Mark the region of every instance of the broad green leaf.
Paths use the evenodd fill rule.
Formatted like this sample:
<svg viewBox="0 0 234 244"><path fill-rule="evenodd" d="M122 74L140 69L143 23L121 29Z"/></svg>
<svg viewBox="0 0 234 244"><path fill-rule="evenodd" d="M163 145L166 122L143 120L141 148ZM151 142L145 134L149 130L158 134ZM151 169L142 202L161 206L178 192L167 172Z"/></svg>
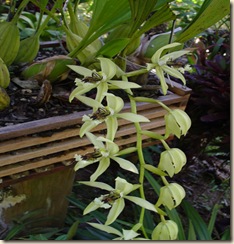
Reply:
<svg viewBox="0 0 234 244"><path fill-rule="evenodd" d="M93 8L93 12L88 31L87 31L86 35L83 39L80 44L73 52L68 55L74 57L80 52L80 51L86 47L95 40L102 35L106 33L114 28L119 25L130 19L130 17L129 4L127 0L101 0L103 1L98 0L94 0Z"/></svg>
<svg viewBox="0 0 234 244"><path fill-rule="evenodd" d="M176 42L185 42L199 34L211 26L215 24L220 20L230 13L230 1L228 0L205 0L198 13L197 14L187 27L177 34L176 35Z"/></svg>
<svg viewBox="0 0 234 244"><path fill-rule="evenodd" d="M136 30L140 29L139 28L142 24L148 17L154 8L156 4L157 0L146 1L144 0L129 0L130 7L131 11L131 28L130 37Z"/></svg>
<svg viewBox="0 0 234 244"><path fill-rule="evenodd" d="M152 16L148 18L137 33L138 34L133 36L135 37L139 36L143 34L147 31L154 27L174 19L176 18L176 16L172 11L167 4L164 4L161 8L156 11ZM164 44L168 44L168 42ZM148 5L148 2L147 3Z"/></svg>
<svg viewBox="0 0 234 244"><path fill-rule="evenodd" d="M120 39L115 39L108 42L101 48L99 50L96 55L97 56L102 56L106 57L111 58L115 56L119 53L126 47L129 42L129 38L122 38Z"/></svg>

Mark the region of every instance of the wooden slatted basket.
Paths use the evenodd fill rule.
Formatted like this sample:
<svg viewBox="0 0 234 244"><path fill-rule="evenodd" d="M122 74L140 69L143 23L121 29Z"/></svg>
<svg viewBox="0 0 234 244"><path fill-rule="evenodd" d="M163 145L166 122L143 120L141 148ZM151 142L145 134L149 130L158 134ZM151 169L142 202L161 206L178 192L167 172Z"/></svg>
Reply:
<svg viewBox="0 0 234 244"><path fill-rule="evenodd" d="M0 185L2 189L2 199L7 196L5 188L13 190L15 195L25 195L25 199L11 207L5 208L0 212L5 223L10 223L13 219L18 217L27 211L32 211L40 209L44 209L44 216L49 216L55 220L46 222L52 225L58 225L62 224L66 214L67 203L65 197L71 190L75 173L73 169L74 165L74 154L82 154L94 150L87 137L79 138L79 129L82 123L82 115L91 113L91 111L75 112L72 114L44 119L0 128ZM164 116L167 112L157 104L138 103L138 113L145 116L150 119L150 123L142 123L142 129L164 134L165 127ZM180 86L180 84L174 83L170 90L169 95L159 97L159 100L171 108L176 108L185 109L191 92L189 88ZM131 145L136 141L135 128L131 122L124 120L120 120L117 134L115 142L121 147L127 147ZM94 134L105 134L105 126L101 124L93 130ZM143 145L146 146L155 143L147 137L143 137ZM123 112L130 111L130 105L126 104L124 108Z"/></svg>

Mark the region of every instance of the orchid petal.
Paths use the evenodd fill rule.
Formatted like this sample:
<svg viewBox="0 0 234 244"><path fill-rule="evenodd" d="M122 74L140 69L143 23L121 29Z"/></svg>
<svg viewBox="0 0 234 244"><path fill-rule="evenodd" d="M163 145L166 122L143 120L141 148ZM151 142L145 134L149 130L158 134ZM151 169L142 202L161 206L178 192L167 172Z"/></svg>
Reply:
<svg viewBox="0 0 234 244"><path fill-rule="evenodd" d="M97 85L97 90L96 99L97 101L102 102L102 101L105 96L104 94L108 91L108 84L105 82L100 82L98 86Z"/></svg>
<svg viewBox="0 0 234 244"><path fill-rule="evenodd" d="M181 43L175 43L177 42L173 43L172 43L164 46L156 51L154 55L153 55L151 59L152 63L153 63L157 64L159 61L161 55L164 50L168 49L181 45Z"/></svg>
<svg viewBox="0 0 234 244"><path fill-rule="evenodd" d="M111 210L110 210L106 220L105 225L109 225L114 222L123 210L125 206L125 203L123 198L120 198L116 200L115 201L112 206Z"/></svg>
<svg viewBox="0 0 234 244"><path fill-rule="evenodd" d="M107 76L107 79L112 79L115 75L117 70L116 69L116 64L109 59L105 58L98 58L100 61L101 69L103 73Z"/></svg>
<svg viewBox="0 0 234 244"><path fill-rule="evenodd" d="M141 86L133 82L127 82L120 80L110 80L109 83L115 87L117 87L123 89L141 88Z"/></svg>
<svg viewBox="0 0 234 244"><path fill-rule="evenodd" d="M99 108L101 105L102 107L101 103L89 97L83 96L77 95L79 96L76 96L79 101L80 99L80 101L88 106L89 106L95 109Z"/></svg>
<svg viewBox="0 0 234 244"><path fill-rule="evenodd" d="M96 162L95 161L91 161L84 160L80 161L77 163L76 164L74 168L75 172L76 171L87 166L92 164Z"/></svg>
<svg viewBox="0 0 234 244"><path fill-rule="evenodd" d="M152 211L157 212L157 211L154 205L146 200L138 197L132 196L124 196L124 198L129 200L140 206L144 208Z"/></svg>
<svg viewBox="0 0 234 244"><path fill-rule="evenodd" d="M93 134L89 132L87 132L86 135L87 137L96 148L105 148L105 146L101 140L97 140L97 137Z"/></svg>
<svg viewBox="0 0 234 244"><path fill-rule="evenodd" d="M100 224L94 223L92 223L88 222L88 224L95 228L111 234L116 234L114 235L122 236L122 233L116 229L110 226Z"/></svg>
<svg viewBox="0 0 234 244"><path fill-rule="evenodd" d="M94 187L104 190L111 192L109 191L114 191L114 188L107 184L102 182L86 181L77 181L81 184L83 184L89 186Z"/></svg>
<svg viewBox="0 0 234 244"><path fill-rule="evenodd" d="M88 76L92 76L93 71L90 70L84 67L75 65L68 65L68 67L77 73L83 75L84 77Z"/></svg>
<svg viewBox="0 0 234 244"><path fill-rule="evenodd" d="M105 122L107 127L107 133L106 137L111 140L113 141L115 137L117 129L118 129L118 122L116 117L108 117Z"/></svg>
<svg viewBox="0 0 234 244"><path fill-rule="evenodd" d="M163 60L164 58L165 62L167 60L172 60L172 61L192 51L190 50L179 50L181 51L176 51L165 55L160 59Z"/></svg>
<svg viewBox="0 0 234 244"><path fill-rule="evenodd" d="M90 131L94 128L99 124L101 123L100 121L96 120L91 120L87 121L81 126L80 131L80 137L82 138L84 134L85 134Z"/></svg>
<svg viewBox="0 0 234 244"><path fill-rule="evenodd" d="M102 174L106 171L110 164L110 159L108 158L102 158L100 161L99 165L95 172L91 175L90 180L90 181L94 181Z"/></svg>
<svg viewBox="0 0 234 244"><path fill-rule="evenodd" d="M119 157L111 157L112 159L118 163L121 168L137 174L139 173L138 170L134 164L127 160Z"/></svg>
<svg viewBox="0 0 234 244"><path fill-rule="evenodd" d="M141 234L134 232L136 231L131 230L127 230L123 229L123 239L126 240L132 240L136 237L140 235Z"/></svg>
<svg viewBox="0 0 234 244"><path fill-rule="evenodd" d="M140 185L138 184L134 184L134 185L126 181L126 180L119 177L118 177L114 180L116 181L115 185L115 189L123 193L125 194L123 195L126 195L132 191L133 191L140 187Z"/></svg>
<svg viewBox="0 0 234 244"><path fill-rule="evenodd" d="M155 67L156 73L156 74L158 77L160 81L161 87L164 95L166 95L168 89L168 85L167 85L165 80L164 73L161 67L157 66Z"/></svg>
<svg viewBox="0 0 234 244"><path fill-rule="evenodd" d="M123 106L124 108L124 103L123 99L112 94L108 93L107 95L106 93L108 107L114 110L115 113L117 113L122 110Z"/></svg>
<svg viewBox="0 0 234 244"><path fill-rule="evenodd" d="M122 113L117 115L118 118L120 118L133 122L150 122L150 120L144 116L141 115L128 112L124 113Z"/></svg>
<svg viewBox="0 0 234 244"><path fill-rule="evenodd" d="M166 65L165 64L162 68L166 73L174 77L179 78L185 85L186 83L186 81L183 75L177 70Z"/></svg>
<svg viewBox="0 0 234 244"><path fill-rule="evenodd" d="M100 206L95 203L96 202L91 202L84 210L83 215L85 215L93 211L94 211L100 207Z"/></svg>

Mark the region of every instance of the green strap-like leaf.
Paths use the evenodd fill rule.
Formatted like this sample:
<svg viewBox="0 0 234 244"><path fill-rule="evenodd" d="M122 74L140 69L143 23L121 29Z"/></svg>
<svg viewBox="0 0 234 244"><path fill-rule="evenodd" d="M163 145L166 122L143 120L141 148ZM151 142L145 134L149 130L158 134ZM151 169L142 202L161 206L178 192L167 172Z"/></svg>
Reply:
<svg viewBox="0 0 234 244"><path fill-rule="evenodd" d="M182 42L182 43L194 37L202 32L211 26L215 24L220 20L230 13L230 1L228 0L205 0L198 13L195 17L193 21L184 29L176 35L176 41L178 42Z"/></svg>
<svg viewBox="0 0 234 244"><path fill-rule="evenodd" d="M193 206L186 201L183 201L181 204L181 205L185 211L187 216L192 222L198 239L201 240L212 240L212 238L208 230L208 228L206 224L200 215L194 208Z"/></svg>

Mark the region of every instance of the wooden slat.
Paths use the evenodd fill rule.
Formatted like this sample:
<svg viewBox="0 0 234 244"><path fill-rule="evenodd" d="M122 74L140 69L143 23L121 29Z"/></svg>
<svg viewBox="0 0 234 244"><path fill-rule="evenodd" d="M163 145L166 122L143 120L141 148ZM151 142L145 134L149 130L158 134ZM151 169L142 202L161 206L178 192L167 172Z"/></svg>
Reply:
<svg viewBox="0 0 234 244"><path fill-rule="evenodd" d="M67 160L73 160L76 153L79 154L83 155L88 152L92 152L93 150L92 144L88 146L84 147L73 148L71 151L67 151L65 155L62 151L61 153L60 151L61 155L48 158L42 159L41 158L37 159L34 158L34 160L27 163L18 163L13 166L15 167L9 167L9 165L4 167L1 167L0 173L0 177L2 177L7 176L34 169L51 165L56 163L60 163ZM136 141L135 135L130 135L129 138L121 138L117 139L116 143L119 145L124 146L133 143L137 142ZM164 133L164 127L160 127L151 131L160 134ZM146 136L142 136L143 141L148 139L148 137Z"/></svg>
<svg viewBox="0 0 234 244"><path fill-rule="evenodd" d="M91 110L76 112L72 114L56 117L0 128L0 177L7 177L19 174L24 176L34 171L38 171L40 167L56 167L64 162L72 162L76 153L82 155L93 150L93 147L86 137L79 138L79 128L82 123L82 116L85 114L92 114ZM148 130L160 134L165 134L165 125L164 116L166 112L160 105L147 103L138 103L137 109L139 114L143 115L151 120L151 123L141 123L142 130ZM186 91L177 84L173 84L173 89L177 94L172 94L160 97L159 100L161 101L172 109L179 108L184 110L189 98L191 90ZM119 122L119 128L116 135L116 143L122 148L136 143L136 131L132 122L121 119ZM95 135L101 135L102 131L106 129L104 122L92 130ZM152 145L153 140L143 135L142 138L143 145ZM126 105L122 112L126 112L130 111L130 103Z"/></svg>
<svg viewBox="0 0 234 244"><path fill-rule="evenodd" d="M44 131L50 131L56 129L67 127L69 126L82 124L82 116L85 114L89 114L93 111L89 110L87 111L77 112L67 115L61 116L57 116L49 118L14 125L0 128L0 141L27 135L37 133ZM187 98L179 96L175 94L166 96L162 96L158 99L167 105L181 102L187 100ZM144 110L155 107L160 106L156 104L138 103L138 111ZM130 105L126 104L124 111L129 111Z"/></svg>

